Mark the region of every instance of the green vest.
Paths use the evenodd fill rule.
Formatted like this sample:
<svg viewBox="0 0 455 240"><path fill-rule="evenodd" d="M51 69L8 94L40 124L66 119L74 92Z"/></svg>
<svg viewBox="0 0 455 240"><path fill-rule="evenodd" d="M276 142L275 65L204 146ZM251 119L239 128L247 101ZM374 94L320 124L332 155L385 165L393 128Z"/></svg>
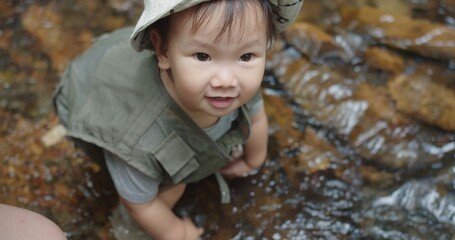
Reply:
<svg viewBox="0 0 455 240"><path fill-rule="evenodd" d="M129 40L132 28L120 30L99 39L94 46L72 62L67 68L56 90L54 97L54 106L62 124L66 127L69 136L97 146L116 154L130 165L148 176L165 184L188 183L197 181L215 172L226 164L230 157L230 151L234 145L243 144L249 136L250 122L247 111L256 102L260 99L260 92L252 100L240 108L239 117L234 121L230 130L216 142L215 142L183 112L167 93L161 81L155 58L150 52L137 53L130 47Z"/></svg>

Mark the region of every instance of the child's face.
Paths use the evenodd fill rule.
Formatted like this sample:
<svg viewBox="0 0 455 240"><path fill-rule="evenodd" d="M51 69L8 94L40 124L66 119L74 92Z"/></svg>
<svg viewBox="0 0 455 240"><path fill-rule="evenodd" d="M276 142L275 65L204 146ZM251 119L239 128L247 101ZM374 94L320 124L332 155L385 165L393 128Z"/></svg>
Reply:
<svg viewBox="0 0 455 240"><path fill-rule="evenodd" d="M218 39L215 38L219 32L219 23L224 7L218 7L216 11L211 13L206 25L202 25L198 30L192 32L192 10L190 9L180 12L172 16L170 22L167 47L164 53L157 53L159 65L165 75L163 80L167 89L176 102L197 122L206 122L211 119L215 121L220 117L234 110L248 101L255 95L259 88L263 77L266 58L267 41L266 36L266 29L260 10L252 8L245 10L246 17L240 21L234 22L232 28Z"/></svg>

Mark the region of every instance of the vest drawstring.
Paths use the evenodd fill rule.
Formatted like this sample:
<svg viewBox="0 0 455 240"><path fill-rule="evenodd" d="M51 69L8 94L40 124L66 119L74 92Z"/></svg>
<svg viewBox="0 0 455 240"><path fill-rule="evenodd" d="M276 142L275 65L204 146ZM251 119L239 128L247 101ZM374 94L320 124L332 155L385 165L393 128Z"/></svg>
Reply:
<svg viewBox="0 0 455 240"><path fill-rule="evenodd" d="M215 174L220 190L221 196L221 201L223 204L227 204L231 202L231 199L230 190L227 183L222 175L217 171Z"/></svg>

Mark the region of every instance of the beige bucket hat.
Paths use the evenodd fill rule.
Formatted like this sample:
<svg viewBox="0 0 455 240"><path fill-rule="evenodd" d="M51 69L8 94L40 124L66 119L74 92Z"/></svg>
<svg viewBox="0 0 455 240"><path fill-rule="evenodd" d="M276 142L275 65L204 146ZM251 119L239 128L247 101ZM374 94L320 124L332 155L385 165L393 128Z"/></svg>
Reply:
<svg viewBox="0 0 455 240"><path fill-rule="evenodd" d="M144 9L135 27L130 39L132 47L137 51L141 51L144 49L151 49L151 45L146 35L146 28L158 20L167 16L172 12L177 12L182 11L198 4L209 0L144 0ZM274 22L277 29L280 32L284 31L287 27L298 15L304 0L268 0L274 7L274 16L275 14Z"/></svg>

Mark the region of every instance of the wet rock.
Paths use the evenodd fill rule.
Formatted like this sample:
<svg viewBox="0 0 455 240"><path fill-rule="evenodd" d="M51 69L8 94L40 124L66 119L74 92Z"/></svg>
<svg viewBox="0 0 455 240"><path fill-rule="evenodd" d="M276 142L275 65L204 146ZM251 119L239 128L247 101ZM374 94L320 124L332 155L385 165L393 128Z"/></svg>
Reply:
<svg viewBox="0 0 455 240"><path fill-rule="evenodd" d="M408 17L412 16L412 10L410 4L409 5L406 1L396 0L373 0L374 4L375 7L380 10L386 12L399 16L404 16ZM435 1L431 1L429 2L433 2Z"/></svg>
<svg viewBox="0 0 455 240"><path fill-rule="evenodd" d="M455 214L453 207L455 200L453 194L448 194L437 185L430 181L423 180L411 181L404 184L389 194L378 198L371 203L371 205L366 205L365 218L362 225L369 230L365 232L365 237L375 239L450 239L455 233L452 227L454 223L453 218ZM412 214L407 213L412 212Z"/></svg>
<svg viewBox="0 0 455 240"><path fill-rule="evenodd" d="M271 129L275 129L273 136L279 148L283 150L281 154L283 170L285 171L291 182L299 186L301 182L295 181L296 175L301 175L312 174L321 171L325 171L334 168L342 171L344 158L333 145L317 133L315 129L306 126L304 130L299 130L295 124L288 124L294 122L295 114L289 106L287 106L282 97L265 96L269 118L271 122ZM337 176L342 178L342 175Z"/></svg>
<svg viewBox="0 0 455 240"><path fill-rule="evenodd" d="M434 125L446 130L451 131L455 131L455 91L436 84L429 76L416 75L400 75L388 83L389 91L396 102L398 110L429 124Z"/></svg>
<svg viewBox="0 0 455 240"><path fill-rule="evenodd" d="M440 7L450 16L451 14L452 18L453 18L455 11L455 1L451 0L442 0L440 4Z"/></svg>
<svg viewBox="0 0 455 240"><path fill-rule="evenodd" d="M0 107L4 109L12 112L19 113L23 114L25 117L38 119L43 117L47 114L52 110L50 105L49 105L51 89L47 89L44 85L36 84L28 79L31 82L19 82L15 79L17 81L12 83L14 84L4 83L2 88L0 88ZM0 77L5 75L7 78L10 73L6 72L0 72Z"/></svg>
<svg viewBox="0 0 455 240"><path fill-rule="evenodd" d="M15 17L14 5L10 2L5 2L0 4L0 29L5 29L15 24L17 20L16 15ZM1 37L1 32L0 35Z"/></svg>
<svg viewBox="0 0 455 240"><path fill-rule="evenodd" d="M16 77L21 77L20 80L24 79L24 75L31 75L39 81L43 79L43 75L47 74L50 69L50 64L49 60L45 55L38 53L32 49L36 46L36 41L32 35L25 31L18 30L14 31L8 29L8 30L1 32L0 37L0 48L2 49L0 52L0 72L14 72ZM0 80L2 81L11 83L12 81L6 78Z"/></svg>
<svg viewBox="0 0 455 240"><path fill-rule="evenodd" d="M386 88L379 86L374 86L368 83L362 82L357 87L355 91L354 97L360 100L365 100L368 104L368 108L366 114L372 117L380 119L385 120L395 126L406 125L412 124L412 122L403 115L397 112L393 102L388 93Z"/></svg>
<svg viewBox="0 0 455 240"><path fill-rule="evenodd" d="M428 57L445 60L455 59L455 30L445 25L435 23L425 20L398 16L370 7L363 7L353 12L346 11L343 17L344 19L354 31L367 35L382 44L385 44L391 47L413 52Z"/></svg>
<svg viewBox="0 0 455 240"><path fill-rule="evenodd" d="M102 3L97 1L91 1L81 0L77 0L77 2L76 6L86 11L94 12L99 10L103 7L105 7L105 4Z"/></svg>
<svg viewBox="0 0 455 240"><path fill-rule="evenodd" d="M1 48L0 49L0 71L2 71L6 69L6 68L10 63L10 57L7 51Z"/></svg>
<svg viewBox="0 0 455 240"><path fill-rule="evenodd" d="M52 60L53 67L59 72L62 72L68 62L83 50L89 47L92 43L93 35L90 31L73 32L63 28L62 25L62 16L56 12L54 3L50 3L49 5L45 6L31 5L22 16L22 21L24 28L38 38L43 47L43 51L49 55Z"/></svg>
<svg viewBox="0 0 455 240"><path fill-rule="evenodd" d="M289 65L293 62L298 60L304 58L303 54L295 48L285 48L286 43L283 38L278 38L271 50L267 55L266 68L268 71L272 71L275 76L279 77L285 74ZM284 57L276 57L278 56L286 56Z"/></svg>
<svg viewBox="0 0 455 240"><path fill-rule="evenodd" d="M325 4L321 4L321 1L308 1L306 2L305 3L305 7L302 8L300 13L296 20L297 21L304 21L315 22L318 20L323 20L321 19L323 15L327 10L324 5Z"/></svg>
<svg viewBox="0 0 455 240"><path fill-rule="evenodd" d="M395 178L394 174L377 168L372 166L364 165L360 167L360 173L364 182L365 185L369 185L373 186L377 189L381 188L385 188L389 187L394 184Z"/></svg>
<svg viewBox="0 0 455 240"><path fill-rule="evenodd" d="M322 64L326 64L353 63L358 62L358 56L364 51L366 44L363 38L356 34L339 29L331 35L323 28L311 23L302 21L298 21L291 25L288 30L284 34L284 38L288 44L295 48L313 63Z"/></svg>
<svg viewBox="0 0 455 240"><path fill-rule="evenodd" d="M364 57L367 66L371 69L378 70L389 73L396 74L403 72L405 65L404 59L388 50L382 48L376 47L371 47L365 52Z"/></svg>
<svg viewBox="0 0 455 240"><path fill-rule="evenodd" d="M334 57L342 54L342 50L335 42L332 38L332 36L328 34L318 27L312 24L305 22L296 22L284 33L286 41L312 60L315 61L322 61L326 58Z"/></svg>
<svg viewBox="0 0 455 240"><path fill-rule="evenodd" d="M14 7L12 3L10 2L6 2L0 5L0 14L1 12L2 16L7 16L5 15L12 14L14 11Z"/></svg>
<svg viewBox="0 0 455 240"><path fill-rule="evenodd" d="M334 130L339 136L345 136L350 146L358 151L360 155L369 160L392 169L421 168L439 161L442 155L447 154L454 150L450 145L450 139L444 143L432 141L434 139L448 134L424 126L400 113L395 109L393 101L388 94L387 89L378 86L374 86L358 80L345 78L341 75L328 67L313 65L302 59L291 63L284 61L279 62L286 65L287 72L279 79L301 108L323 125ZM282 70L283 66L278 66L274 68ZM283 56L276 55L276 57L283 58Z"/></svg>
<svg viewBox="0 0 455 240"><path fill-rule="evenodd" d="M110 208L115 200L112 196L114 189L107 184L103 184L103 191L98 195L92 194L88 196L83 191L95 193L95 186L100 186L93 180L104 173L95 172L93 164L86 156L79 151L67 140L62 141L50 148L45 148L40 141L41 136L53 126L57 125L57 116L50 116L40 121L35 122L25 118L19 114L13 114L0 109L0 116L9 122L0 121L0 153L2 157L2 166L0 172L0 202L33 210L44 215L54 221L70 236L83 236L75 239L90 239L100 228L104 228L104 223L94 227L93 218L96 214L108 215ZM85 228L87 232L81 232ZM104 174L104 178L109 177ZM100 201L104 203L99 205Z"/></svg>
<svg viewBox="0 0 455 240"><path fill-rule="evenodd" d="M446 0L439 1L427 0L424 0L420 1L400 1L403 2L408 2L408 8L410 8L414 11L430 11L436 12L439 7L440 7L441 3L445 1ZM448 0L451 1L453 0Z"/></svg>
<svg viewBox="0 0 455 240"><path fill-rule="evenodd" d="M109 5L113 7L115 9L120 12L125 11L131 10L134 3L134 1L132 0L109 0Z"/></svg>
<svg viewBox="0 0 455 240"><path fill-rule="evenodd" d="M4 29L0 35L0 48L7 50L10 46L10 41L11 37L14 33L14 31L5 29L5 31Z"/></svg>

